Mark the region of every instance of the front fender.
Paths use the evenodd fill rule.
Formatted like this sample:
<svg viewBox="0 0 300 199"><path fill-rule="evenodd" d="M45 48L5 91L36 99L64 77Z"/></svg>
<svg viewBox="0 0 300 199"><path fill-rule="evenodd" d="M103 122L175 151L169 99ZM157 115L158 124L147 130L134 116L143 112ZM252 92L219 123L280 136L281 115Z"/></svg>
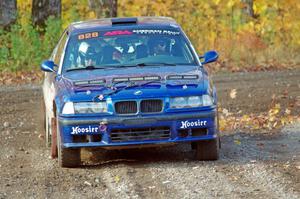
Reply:
<svg viewBox="0 0 300 199"><path fill-rule="evenodd" d="M55 88L53 82L49 82L45 81L42 88L43 92L45 108L46 113L48 118L53 118L54 116L54 111L53 104L55 96Z"/></svg>

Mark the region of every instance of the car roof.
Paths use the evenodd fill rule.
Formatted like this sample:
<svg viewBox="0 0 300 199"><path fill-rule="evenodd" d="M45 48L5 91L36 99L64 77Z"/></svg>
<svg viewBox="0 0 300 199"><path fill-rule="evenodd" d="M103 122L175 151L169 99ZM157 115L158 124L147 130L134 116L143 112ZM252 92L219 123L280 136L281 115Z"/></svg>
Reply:
<svg viewBox="0 0 300 199"><path fill-rule="evenodd" d="M127 17L129 18L107 18L90 20L71 23L67 29L68 29L68 33L72 35L75 34L102 29L117 29L124 26L139 27L144 26L142 27L148 26L152 27L163 26L171 26L176 28L177 27L178 28L179 26L173 18L167 17L139 17L131 18Z"/></svg>

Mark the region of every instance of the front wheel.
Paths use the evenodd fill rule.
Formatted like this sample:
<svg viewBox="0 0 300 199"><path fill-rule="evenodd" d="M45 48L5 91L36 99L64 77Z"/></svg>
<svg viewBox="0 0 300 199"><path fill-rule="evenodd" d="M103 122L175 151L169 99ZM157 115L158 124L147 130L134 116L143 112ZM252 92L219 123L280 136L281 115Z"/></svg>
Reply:
<svg viewBox="0 0 300 199"><path fill-rule="evenodd" d="M56 118L52 118L51 121L51 129L52 133L51 138L51 157L53 158L57 158L58 151L57 146L57 125Z"/></svg>
<svg viewBox="0 0 300 199"><path fill-rule="evenodd" d="M219 143L220 141L218 137L212 140L208 140L195 142L195 146L196 152L195 158L198 160L204 160L202 161L209 160L218 160L219 156Z"/></svg>
<svg viewBox="0 0 300 199"><path fill-rule="evenodd" d="M51 123L49 118L46 114L45 112L44 127L45 125L45 143L46 147L50 147L51 145L51 134L52 134L51 132L52 128Z"/></svg>
<svg viewBox="0 0 300 199"><path fill-rule="evenodd" d="M59 166L64 167L68 167L70 168L79 166L81 162L80 152L80 148L64 148L61 143L61 138L59 129L57 127L57 140L58 156L58 160Z"/></svg>

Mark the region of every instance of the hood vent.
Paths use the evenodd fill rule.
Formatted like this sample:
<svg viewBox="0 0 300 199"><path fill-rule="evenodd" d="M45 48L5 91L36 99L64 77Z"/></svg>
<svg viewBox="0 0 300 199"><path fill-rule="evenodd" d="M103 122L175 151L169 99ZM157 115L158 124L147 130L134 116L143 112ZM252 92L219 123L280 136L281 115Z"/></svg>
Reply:
<svg viewBox="0 0 300 199"><path fill-rule="evenodd" d="M114 77L113 82L120 82L135 81L154 81L159 80L162 78L159 76L146 76L144 77L125 77L115 78Z"/></svg>
<svg viewBox="0 0 300 199"><path fill-rule="evenodd" d="M101 79L99 80L92 80L78 81L74 82L75 87L76 86L89 85L100 85L105 83L106 82L105 79Z"/></svg>
<svg viewBox="0 0 300 199"><path fill-rule="evenodd" d="M194 80L199 78L198 75L171 75L167 76L167 79L170 80L183 80L181 79L188 80Z"/></svg>

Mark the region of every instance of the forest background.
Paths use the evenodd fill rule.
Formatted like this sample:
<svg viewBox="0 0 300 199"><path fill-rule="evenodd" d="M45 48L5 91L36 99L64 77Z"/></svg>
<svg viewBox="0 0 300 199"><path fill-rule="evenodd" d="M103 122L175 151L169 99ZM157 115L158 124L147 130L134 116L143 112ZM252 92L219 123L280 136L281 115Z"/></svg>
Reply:
<svg viewBox="0 0 300 199"><path fill-rule="evenodd" d="M37 71L41 62L49 57L62 32L71 22L113 16L121 17L142 16L166 16L173 17L182 27L192 41L199 55L208 50L217 50L220 55L219 61L211 67L215 71L250 71L294 68L300 66L300 0L154 0L60 0L51 0L59 3L59 14L51 15L51 6L48 17L42 22L37 21L33 16L35 11L33 7L36 2L49 2L49 0L17 0L15 6L17 11L15 16L9 24L5 24L0 19L0 73L21 73L25 71ZM2 11L6 0L2 0ZM39 10L45 13L47 11Z"/></svg>

